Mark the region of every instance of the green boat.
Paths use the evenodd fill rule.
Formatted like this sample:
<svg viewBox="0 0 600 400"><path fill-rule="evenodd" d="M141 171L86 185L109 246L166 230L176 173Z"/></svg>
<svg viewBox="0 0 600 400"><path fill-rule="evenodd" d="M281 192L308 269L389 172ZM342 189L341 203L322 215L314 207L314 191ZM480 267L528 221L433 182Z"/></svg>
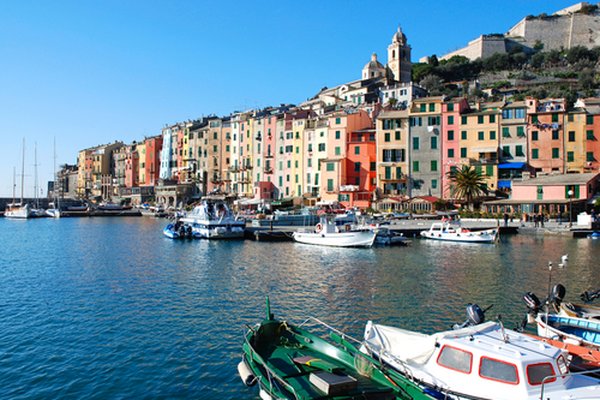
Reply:
<svg viewBox="0 0 600 400"><path fill-rule="evenodd" d="M242 360L238 365L238 371L245 385L252 386L258 383L260 390L259 394L261 399L396 399L406 400L437 398L436 393L427 394L418 386L398 373L383 366L380 362L361 352L355 345L350 342L351 338L311 317L297 327L274 318L270 311L269 298L266 302L266 319L253 327L249 327L244 339ZM325 327L329 334L329 340L324 339L305 330L301 327L309 321L315 322Z"/></svg>

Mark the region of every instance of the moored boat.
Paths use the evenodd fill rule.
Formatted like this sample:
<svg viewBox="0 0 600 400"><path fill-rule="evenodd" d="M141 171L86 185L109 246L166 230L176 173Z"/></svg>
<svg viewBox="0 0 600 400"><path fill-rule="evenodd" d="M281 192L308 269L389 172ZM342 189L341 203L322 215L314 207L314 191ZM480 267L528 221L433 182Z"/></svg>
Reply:
<svg viewBox="0 0 600 400"><path fill-rule="evenodd" d="M420 235L424 238L434 240L458 242L475 243L493 243L497 241L499 237L498 229L490 229L475 231L459 226L451 224L447 222L434 222L428 230L421 231Z"/></svg>
<svg viewBox="0 0 600 400"><path fill-rule="evenodd" d="M365 329L364 351L382 360L398 371L426 387L435 388L447 395L447 399L489 399L502 400L525 399L587 399L598 398L600 382L592 377L569 373L568 360L563 350L536 340L524 334L504 328L500 322L484 322L483 312L474 304L469 309L470 320L455 330L441 332L429 335L369 322Z"/></svg>
<svg viewBox="0 0 600 400"><path fill-rule="evenodd" d="M351 230L351 225L343 225L339 227L325 218L321 218L321 222L318 223L313 231L299 231L293 233L293 237L296 242L306 244L326 246L337 247L371 247L376 239L376 232L370 229L360 230Z"/></svg>
<svg viewBox="0 0 600 400"><path fill-rule="evenodd" d="M244 219L239 219L234 216L225 202L221 201L204 200L201 204L197 206L189 213L179 220L191 226L193 231L197 233L201 238L212 239L239 239L244 237L246 223Z"/></svg>
<svg viewBox="0 0 600 400"><path fill-rule="evenodd" d="M266 319L247 330L244 340L242 360L238 365L238 372L243 382L248 386L259 385L261 399L408 399L420 400L434 398L427 394L418 386L398 373L388 369L378 361L360 352L351 342L351 338L315 319L307 320L318 324L329 332L329 341L303 328L304 323L297 326L274 318L267 298Z"/></svg>
<svg viewBox="0 0 600 400"><path fill-rule="evenodd" d="M27 219L32 217L30 208L28 204L15 203L11 203L6 205L4 216L7 218L18 219Z"/></svg>
<svg viewBox="0 0 600 400"><path fill-rule="evenodd" d="M174 239L185 239L200 238L199 233L193 231L191 226L186 224L182 224L179 222L174 223L169 223L163 230L163 234L169 238Z"/></svg>

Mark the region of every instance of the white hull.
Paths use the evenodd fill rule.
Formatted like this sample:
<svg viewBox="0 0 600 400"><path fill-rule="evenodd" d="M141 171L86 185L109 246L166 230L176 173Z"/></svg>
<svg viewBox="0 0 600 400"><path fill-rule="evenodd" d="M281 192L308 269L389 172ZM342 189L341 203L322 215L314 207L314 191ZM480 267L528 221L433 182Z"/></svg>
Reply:
<svg viewBox="0 0 600 400"><path fill-rule="evenodd" d="M45 212L47 216L54 218L60 218L61 216L60 210L56 209L47 209Z"/></svg>
<svg viewBox="0 0 600 400"><path fill-rule="evenodd" d="M376 233L372 231L349 231L351 232L319 233L309 233L297 232L293 233L293 237L296 242L307 244L316 245L338 247L371 247L373 244L375 239Z"/></svg>
<svg viewBox="0 0 600 400"><path fill-rule="evenodd" d="M245 226L240 224L232 225L212 225L208 224L203 226L193 226L193 231L198 233L201 238L208 239L239 239L244 237Z"/></svg>
<svg viewBox="0 0 600 400"><path fill-rule="evenodd" d="M479 231L471 231L467 229L459 227L454 227L447 224L434 223L430 229L425 231L421 231L420 235L424 238L429 239L443 241L475 243L493 243L497 241L498 237L498 229L490 229Z"/></svg>
<svg viewBox="0 0 600 400"><path fill-rule="evenodd" d="M22 206L16 206L8 205L4 215L5 215L6 218L17 219L27 219L32 217L31 212L31 211L28 205Z"/></svg>

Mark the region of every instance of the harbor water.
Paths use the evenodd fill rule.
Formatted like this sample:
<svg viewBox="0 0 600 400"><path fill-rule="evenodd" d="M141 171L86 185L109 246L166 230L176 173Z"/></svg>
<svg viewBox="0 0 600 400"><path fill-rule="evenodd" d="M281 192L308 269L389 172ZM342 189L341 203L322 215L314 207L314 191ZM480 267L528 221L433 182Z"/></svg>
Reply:
<svg viewBox="0 0 600 400"><path fill-rule="evenodd" d="M65 399L177 398L202 399L252 399L258 396L257 388L245 388L237 375L244 329L263 319L265 296L269 294L274 315L298 324L311 315L358 338L368 320L430 333L464 320L466 303L478 303L482 308L494 304L486 315L488 319L500 316L507 327L515 327L523 318L526 309L520 298L529 290L544 298L549 284L548 262L553 261L552 283L563 283L567 289L566 301L578 301L581 291L600 288L600 240L570 238L565 236L520 234L502 238L497 245L453 244L414 239L409 247L358 249L337 249L288 243L268 243L248 241L171 241L161 234L166 221L147 218L66 218L19 221L0 219L0 399L60 398ZM556 267L563 254L569 254L569 264L564 270Z"/></svg>

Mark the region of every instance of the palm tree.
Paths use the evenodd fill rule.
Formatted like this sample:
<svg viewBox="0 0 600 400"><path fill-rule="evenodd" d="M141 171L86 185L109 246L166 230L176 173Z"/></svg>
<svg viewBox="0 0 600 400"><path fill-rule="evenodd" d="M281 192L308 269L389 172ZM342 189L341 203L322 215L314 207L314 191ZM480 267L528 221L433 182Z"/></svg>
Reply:
<svg viewBox="0 0 600 400"><path fill-rule="evenodd" d="M454 196L459 199L464 199L467 203L470 209L472 209L473 200L478 197L487 192L487 186L483 177L475 168L467 165L462 165L461 169L452 170L448 173L448 177L453 184Z"/></svg>

